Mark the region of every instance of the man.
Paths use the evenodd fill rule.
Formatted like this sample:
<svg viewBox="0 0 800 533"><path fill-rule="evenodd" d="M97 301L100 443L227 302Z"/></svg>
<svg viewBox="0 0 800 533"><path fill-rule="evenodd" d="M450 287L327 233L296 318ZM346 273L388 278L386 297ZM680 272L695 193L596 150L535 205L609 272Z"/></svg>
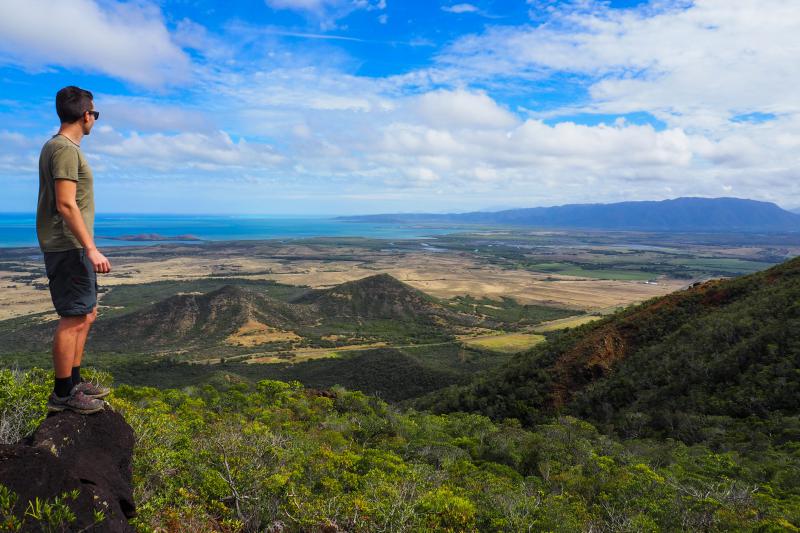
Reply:
<svg viewBox="0 0 800 533"><path fill-rule="evenodd" d="M111 267L110 262L96 248L93 237L94 215L93 174L80 148L81 139L90 132L100 114L94 108L92 93L74 86L67 86L56 94L56 110L61 123L59 131L42 148L39 164L39 192L37 212L37 235L44 257L52 301L60 318L55 332L52 352L55 375L54 389L47 404L49 410L55 412L68 409L83 414L90 414L102 410L106 403L101 399L109 394L110 390L82 380L80 373L81 361L85 343L91 325L96 317L97 273L108 273Z"/></svg>

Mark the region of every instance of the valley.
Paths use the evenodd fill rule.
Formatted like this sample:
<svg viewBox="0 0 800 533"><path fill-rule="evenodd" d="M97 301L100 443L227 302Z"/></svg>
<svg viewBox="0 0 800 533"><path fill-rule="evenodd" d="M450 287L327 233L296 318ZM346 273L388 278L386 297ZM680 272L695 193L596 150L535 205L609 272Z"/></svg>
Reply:
<svg viewBox="0 0 800 533"><path fill-rule="evenodd" d="M468 295L493 299L512 298L519 302L561 306L582 310L603 310L671 292L698 279L742 274L762 269L800 253L800 246L791 235L680 235L630 232L530 231L482 227L471 232L454 233L430 239L390 240L356 238L218 242L106 248L115 268L99 280L102 288L112 291L119 287L160 283L168 292L168 282L193 282L181 286L181 290L203 290L224 279L273 281L286 285L322 288L384 272L435 297L446 298ZM51 310L38 248L8 248L0 250L0 320ZM102 302L101 311L114 311L115 302Z"/></svg>
<svg viewBox="0 0 800 533"><path fill-rule="evenodd" d="M800 250L786 236L674 235L622 232L538 231L478 226L471 231L438 236L434 239L384 240L358 238L249 241L108 248L114 271L100 279L99 317L88 342L89 360L124 383L179 387L226 375L245 380L294 379L318 387L345 385L396 399L412 398L408 390L425 393L474 378L475 373L493 369L565 330L598 320L628 306L679 290L704 279L743 274L766 267ZM0 350L11 364L24 368L46 362L54 321L42 268L33 249L0 249L2 293L0 311ZM421 376L431 374L422 390L409 385ZM418 373L396 371L397 365L418 369ZM363 376L353 379L360 364Z"/></svg>

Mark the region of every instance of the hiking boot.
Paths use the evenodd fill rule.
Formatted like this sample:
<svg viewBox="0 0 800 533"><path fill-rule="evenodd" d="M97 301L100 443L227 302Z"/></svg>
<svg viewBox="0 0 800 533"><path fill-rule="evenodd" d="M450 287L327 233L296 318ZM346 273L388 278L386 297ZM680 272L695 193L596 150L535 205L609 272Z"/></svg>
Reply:
<svg viewBox="0 0 800 533"><path fill-rule="evenodd" d="M100 399L109 395L112 389L87 381L83 381L73 388L81 392L89 398L96 399Z"/></svg>
<svg viewBox="0 0 800 533"><path fill-rule="evenodd" d="M97 399L90 398L74 386L70 395L66 397L59 397L53 392L48 399L47 406L49 412L58 412L66 410L70 410L82 414L91 414L99 411L103 409L105 405L104 401Z"/></svg>

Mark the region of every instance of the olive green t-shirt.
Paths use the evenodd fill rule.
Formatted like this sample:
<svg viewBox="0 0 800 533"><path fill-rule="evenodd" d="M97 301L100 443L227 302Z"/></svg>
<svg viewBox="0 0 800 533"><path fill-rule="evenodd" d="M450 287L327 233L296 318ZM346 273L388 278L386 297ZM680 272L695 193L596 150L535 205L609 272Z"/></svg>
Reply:
<svg viewBox="0 0 800 533"><path fill-rule="evenodd" d="M56 209L55 180L66 179L77 182L76 201L89 234L93 236L94 218L95 213L93 185L93 175L87 161L81 151L79 146L63 135L58 134L52 137L42 148L39 163L39 190L36 225L40 248L44 252L54 252L82 248L80 243Z"/></svg>

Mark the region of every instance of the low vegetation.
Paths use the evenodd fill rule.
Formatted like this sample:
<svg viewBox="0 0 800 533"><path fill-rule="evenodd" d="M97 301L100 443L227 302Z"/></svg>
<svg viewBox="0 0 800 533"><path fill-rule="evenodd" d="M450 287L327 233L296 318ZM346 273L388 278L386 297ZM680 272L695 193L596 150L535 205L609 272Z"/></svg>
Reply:
<svg viewBox="0 0 800 533"><path fill-rule="evenodd" d="M735 454L670 441L618 440L601 435L591 424L572 417L557 417L525 430L512 419L500 424L478 414L435 415L398 409L370 396L337 388L325 392L306 389L296 383L262 381L254 385L229 383L174 390L119 386L110 401L135 430L134 479L138 516L133 522L137 530L244 531L478 531L755 530L768 531L793 530L800 521L800 501L781 488L755 481L751 470L741 466ZM0 370L0 413L20 391L46 389L50 376L40 371L18 374ZM43 398L38 404L39 417L45 411ZM764 467L775 459L766 457Z"/></svg>

